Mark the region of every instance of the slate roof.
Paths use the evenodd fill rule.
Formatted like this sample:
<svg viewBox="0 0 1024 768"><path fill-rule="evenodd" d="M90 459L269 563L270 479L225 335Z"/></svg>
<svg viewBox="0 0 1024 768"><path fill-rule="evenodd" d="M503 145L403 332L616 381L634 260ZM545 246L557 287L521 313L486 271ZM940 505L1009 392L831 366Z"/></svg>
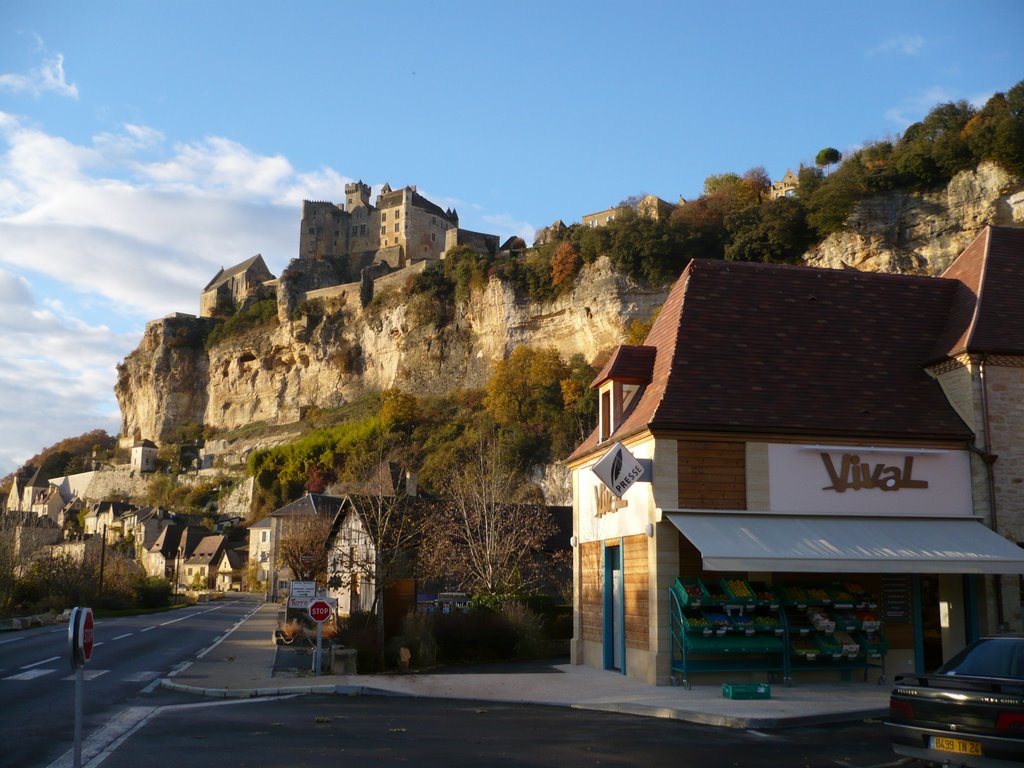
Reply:
<svg viewBox="0 0 1024 768"><path fill-rule="evenodd" d="M189 565L208 565L217 559L224 544L225 538L223 535L207 535L201 539L185 562Z"/></svg>
<svg viewBox="0 0 1024 768"><path fill-rule="evenodd" d="M216 288L223 284L233 277L244 273L251 267L258 264L269 274L269 270L266 266L260 253L242 262L226 269L221 268L211 281L207 285L202 291L205 292Z"/></svg>
<svg viewBox="0 0 1024 768"><path fill-rule="evenodd" d="M316 514L333 517L341 508L344 501L342 497L313 493L309 493L272 512L270 516L279 517L293 516L307 514Z"/></svg>
<svg viewBox="0 0 1024 768"><path fill-rule="evenodd" d="M972 434L924 368L960 351L1024 354L1024 317L1020 300L1024 287L1024 229L987 228L939 278L709 260L692 260L674 286L643 345L655 349L651 377L611 439L622 439L649 429L654 434L691 431L721 433L806 435L869 439L968 440ZM620 349L591 386L619 375L636 377L643 372L635 348ZM599 446L596 429L567 460L578 460Z"/></svg>

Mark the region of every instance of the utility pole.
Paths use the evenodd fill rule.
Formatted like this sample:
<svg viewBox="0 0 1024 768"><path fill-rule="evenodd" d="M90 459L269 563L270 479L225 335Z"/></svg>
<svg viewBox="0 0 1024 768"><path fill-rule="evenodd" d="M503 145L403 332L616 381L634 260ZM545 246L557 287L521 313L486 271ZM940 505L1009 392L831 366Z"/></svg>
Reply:
<svg viewBox="0 0 1024 768"><path fill-rule="evenodd" d="M106 536L107 526L105 523L103 526L101 548L101 556L99 574L99 593L102 597L103 589L105 562Z"/></svg>

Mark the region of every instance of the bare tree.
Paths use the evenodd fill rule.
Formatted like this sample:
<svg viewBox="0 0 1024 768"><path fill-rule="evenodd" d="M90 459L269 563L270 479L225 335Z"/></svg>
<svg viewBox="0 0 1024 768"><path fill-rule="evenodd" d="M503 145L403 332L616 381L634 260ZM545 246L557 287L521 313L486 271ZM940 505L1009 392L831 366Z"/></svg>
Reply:
<svg viewBox="0 0 1024 768"><path fill-rule="evenodd" d="M541 552L545 543L555 531L555 523L541 502L539 493L503 458L499 441L492 435L481 440L472 455L464 457L463 466L451 469L445 484L451 499L431 515L420 551L420 565L425 576L453 581L460 589L500 599L529 591L542 583L545 573Z"/></svg>
<svg viewBox="0 0 1024 768"><path fill-rule="evenodd" d="M383 641L384 623L384 588L396 578L411 574L413 554L421 535L421 517L411 496L406 471L398 459L401 453L400 445L389 443L387 435L379 440L375 450L368 451L352 470L356 478L352 486L358 491L347 495L348 503L335 533L329 583L334 589L350 589L354 593L368 585L373 587L373 598L369 611L375 618L378 641Z"/></svg>
<svg viewBox="0 0 1024 768"><path fill-rule="evenodd" d="M325 582L328 568L328 542L334 521L333 517L316 514L294 516L286 521L278 549L279 560L291 570L295 580Z"/></svg>

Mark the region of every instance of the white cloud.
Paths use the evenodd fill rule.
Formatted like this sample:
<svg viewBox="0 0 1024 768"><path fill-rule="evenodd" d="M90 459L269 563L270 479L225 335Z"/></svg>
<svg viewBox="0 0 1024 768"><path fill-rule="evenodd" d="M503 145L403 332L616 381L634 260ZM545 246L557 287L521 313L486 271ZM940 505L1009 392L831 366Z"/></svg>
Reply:
<svg viewBox="0 0 1024 768"><path fill-rule="evenodd" d="M901 130L923 118L936 105L952 101L953 97L943 88L939 86L934 86L921 93L907 98L901 104L886 111L884 115L885 119L894 124Z"/></svg>
<svg viewBox="0 0 1024 768"><path fill-rule="evenodd" d="M62 54L57 54L50 58L44 59L40 66L34 69L28 74L20 74L14 73L0 74L0 89L16 93L27 93L35 97L39 97L44 93L51 92L74 99L78 99L78 89L75 84L67 82L64 70L64 58Z"/></svg>
<svg viewBox="0 0 1024 768"><path fill-rule="evenodd" d="M917 56L924 50L927 44L924 38L919 35L904 34L888 38L867 51L866 55L870 57L881 55L896 54L906 56Z"/></svg>
<svg viewBox="0 0 1024 768"><path fill-rule="evenodd" d="M113 393L116 365L138 344L145 322L173 311L197 312L199 291L217 271L261 252L272 270L279 273L297 253L302 199L341 201L348 178L327 167L299 174L284 156L262 156L229 139L211 136L192 143L169 144L160 131L139 124L96 135L89 144L77 144L29 125L0 111L0 326L0 419L5 440L0 441L0 476L56 440L99 427L117 431L119 420ZM490 216L473 204L426 195L438 205L465 208L479 224L463 222L473 228L532 237L533 227L504 214Z"/></svg>

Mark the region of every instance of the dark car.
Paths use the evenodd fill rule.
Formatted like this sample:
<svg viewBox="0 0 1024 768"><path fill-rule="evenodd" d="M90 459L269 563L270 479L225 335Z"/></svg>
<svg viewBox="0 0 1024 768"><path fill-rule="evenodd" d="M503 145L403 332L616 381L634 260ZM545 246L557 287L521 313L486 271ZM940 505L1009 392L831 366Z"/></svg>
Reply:
<svg viewBox="0 0 1024 768"><path fill-rule="evenodd" d="M890 714L885 724L896 753L945 766L968 766L972 768L1004 768L1024 766L1024 635L1005 635L982 638L972 643L932 674L896 676L890 699Z"/></svg>

